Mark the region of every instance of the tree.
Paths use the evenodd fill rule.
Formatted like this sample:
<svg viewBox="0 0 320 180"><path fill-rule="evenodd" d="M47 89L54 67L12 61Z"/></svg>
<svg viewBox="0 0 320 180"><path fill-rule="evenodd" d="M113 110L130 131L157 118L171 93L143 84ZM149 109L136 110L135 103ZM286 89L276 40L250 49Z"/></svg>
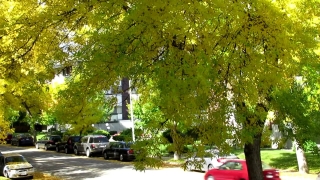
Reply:
<svg viewBox="0 0 320 180"><path fill-rule="evenodd" d="M187 126L193 123L199 125L203 144L217 144L223 149L227 148L225 140L234 134L244 146L250 180L263 179L260 152L261 135L270 103L270 94L276 88L280 89L290 85L301 64L306 62L310 64L317 63L313 50L317 46L316 38L318 25L316 19L319 10L317 1L293 1L289 0L277 1L262 0L254 1L179 1L175 0L167 1L160 0L150 1L97 1L83 2L70 0L62 4L54 1L39 2L27 1L16 1L4 3L2 9L8 9L10 3L15 5L11 10L1 12L9 20L1 22L1 27L6 27L7 32L1 40L0 50L5 53L1 61L11 64L12 56L16 63L23 59L23 64L33 61L50 64L50 60L60 59L66 63L74 60L81 61L81 67L75 73L79 74L79 81L92 91L100 92L111 87L122 77L128 77L139 90L151 79L154 83L154 88L159 91L158 105L169 120L163 124ZM159 141L155 138L152 145L154 148ZM39 52L42 56L28 56ZM152 89L148 90L141 95L148 95ZM150 158L145 165L153 164ZM155 123L155 129L162 124ZM138 169L143 169L143 166L136 165ZM20 12L27 15L17 16ZM19 55L16 59L15 52Z"/></svg>
<svg viewBox="0 0 320 180"><path fill-rule="evenodd" d="M79 84L76 79L74 79L69 81L66 87L68 88L58 90L55 99L56 102L53 106L53 115L56 119L59 124L66 125L71 125L70 129L73 133L78 134L84 134L92 129L92 124L98 123L103 119L109 118L110 111L112 110L115 105L115 98L106 98L104 92L97 92L93 91L88 88L83 84Z"/></svg>
<svg viewBox="0 0 320 180"><path fill-rule="evenodd" d="M278 115L275 121L280 127L286 136L293 139L295 143L294 144L296 151L299 172L304 173L308 173L309 171L308 165L306 159L303 146L308 140L315 141L318 137L317 130L320 124L319 120L320 116L319 109L318 105L320 100L318 83L315 81L319 77L314 76L312 69L308 69L308 73L302 73L309 76L302 78L293 84L291 88L285 91L276 92L274 98L274 107L275 111ZM313 74L312 76L309 75Z"/></svg>

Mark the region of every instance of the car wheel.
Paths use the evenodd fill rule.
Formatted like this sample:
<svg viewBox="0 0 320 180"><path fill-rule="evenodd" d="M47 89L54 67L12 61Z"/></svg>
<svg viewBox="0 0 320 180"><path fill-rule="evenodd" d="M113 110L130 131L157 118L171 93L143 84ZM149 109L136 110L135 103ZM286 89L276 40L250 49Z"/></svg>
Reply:
<svg viewBox="0 0 320 180"><path fill-rule="evenodd" d="M12 147L14 145L12 141L11 142Z"/></svg>
<svg viewBox="0 0 320 180"><path fill-rule="evenodd" d="M65 154L68 154L69 152L67 146L65 149Z"/></svg>
<svg viewBox="0 0 320 180"><path fill-rule="evenodd" d="M56 152L60 152L60 150L58 146L56 146Z"/></svg>
<svg viewBox="0 0 320 180"><path fill-rule="evenodd" d="M189 162L186 162L186 170L188 171L192 171L191 164L190 166Z"/></svg>
<svg viewBox="0 0 320 180"><path fill-rule="evenodd" d="M213 165L211 164L208 165L208 170L209 170L213 169Z"/></svg>
<svg viewBox="0 0 320 180"><path fill-rule="evenodd" d="M79 153L77 149L78 148L74 148L74 153L75 155L79 155Z"/></svg>
<svg viewBox="0 0 320 180"><path fill-rule="evenodd" d="M33 176L31 176L27 179L33 179Z"/></svg>
<svg viewBox="0 0 320 180"><path fill-rule="evenodd" d="M119 160L122 161L124 161L124 157L123 154L120 154Z"/></svg>
<svg viewBox="0 0 320 180"><path fill-rule="evenodd" d="M107 152L105 152L104 151L103 156L105 160L109 159Z"/></svg>
<svg viewBox="0 0 320 180"><path fill-rule="evenodd" d="M90 149L87 149L86 151L86 155L87 157L91 157L91 154Z"/></svg>
<svg viewBox="0 0 320 180"><path fill-rule="evenodd" d="M3 173L4 177L9 178L9 173L5 170Z"/></svg>
<svg viewBox="0 0 320 180"><path fill-rule="evenodd" d="M208 176L206 180L214 180L216 179L212 176Z"/></svg>

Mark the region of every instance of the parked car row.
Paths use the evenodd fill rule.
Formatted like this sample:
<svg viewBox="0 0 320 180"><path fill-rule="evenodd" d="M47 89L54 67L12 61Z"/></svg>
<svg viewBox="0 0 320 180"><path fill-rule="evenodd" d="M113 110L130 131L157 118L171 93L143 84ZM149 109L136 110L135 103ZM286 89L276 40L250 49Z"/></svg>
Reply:
<svg viewBox="0 0 320 180"><path fill-rule="evenodd" d="M110 159L117 159L121 161L129 161L135 159L135 155L130 142L109 142L109 140L106 136L102 135L88 135L86 136L73 136L65 137L60 141L56 142L55 145L56 152L61 152L63 149L66 154L73 152L76 155L84 154L88 157L95 156L103 156L105 160Z"/></svg>

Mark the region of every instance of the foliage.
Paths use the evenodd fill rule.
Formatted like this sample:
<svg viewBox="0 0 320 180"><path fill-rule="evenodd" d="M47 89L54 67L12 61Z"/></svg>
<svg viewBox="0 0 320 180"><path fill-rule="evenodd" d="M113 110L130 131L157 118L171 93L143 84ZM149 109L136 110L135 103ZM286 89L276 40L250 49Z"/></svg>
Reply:
<svg viewBox="0 0 320 180"><path fill-rule="evenodd" d="M61 89L55 96L57 102L54 107L53 114L59 124L70 124L72 129L74 133L78 133L83 134L88 133L92 130L92 124L99 122L103 119L107 118L109 112L113 107L115 102L115 98L106 98L103 92L96 92L89 89L75 79L74 81L69 81L68 88Z"/></svg>
<svg viewBox="0 0 320 180"><path fill-rule="evenodd" d="M307 140L309 141L307 141L303 144L303 148L306 152L310 152L316 154L318 154L318 148L317 144L313 141Z"/></svg>
<svg viewBox="0 0 320 180"><path fill-rule="evenodd" d="M109 139L110 137L110 135L108 131L104 130L99 129L101 130L96 130L91 133L91 134L98 135L103 135L108 137Z"/></svg>
<svg viewBox="0 0 320 180"><path fill-rule="evenodd" d="M267 127L265 127L262 134L261 147L265 148L270 147L272 143L271 138L272 130L271 130Z"/></svg>
<svg viewBox="0 0 320 180"><path fill-rule="evenodd" d="M275 103L274 107L276 111L277 115L276 121L279 125L282 130L284 135L295 138L300 146L303 146L304 143L309 140L314 140L318 137L317 130L320 124L318 120L320 116L320 114L317 107L315 107L316 100L320 98L319 94L313 94L313 95L308 92L309 87L299 84L300 83L295 83L290 90L277 92L274 99Z"/></svg>

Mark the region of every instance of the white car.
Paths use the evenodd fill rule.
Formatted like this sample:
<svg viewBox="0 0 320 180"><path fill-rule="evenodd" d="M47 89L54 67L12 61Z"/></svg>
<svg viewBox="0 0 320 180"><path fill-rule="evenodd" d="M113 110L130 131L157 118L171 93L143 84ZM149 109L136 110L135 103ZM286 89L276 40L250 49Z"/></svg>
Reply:
<svg viewBox="0 0 320 180"><path fill-rule="evenodd" d="M205 171L205 172L211 169L216 168L223 164L226 160L231 159L239 159L236 155L232 154L224 155L220 156L219 153L219 151L215 149L211 150L206 150L205 154L203 158L197 156L196 154L192 157L187 159L186 162L186 168L188 171L195 170L201 171Z"/></svg>
<svg viewBox="0 0 320 180"><path fill-rule="evenodd" d="M20 154L14 153L9 153L5 154L1 154L0 157L0 173L4 176L11 179L12 178L28 178L32 179L34 174L34 169L32 165Z"/></svg>

